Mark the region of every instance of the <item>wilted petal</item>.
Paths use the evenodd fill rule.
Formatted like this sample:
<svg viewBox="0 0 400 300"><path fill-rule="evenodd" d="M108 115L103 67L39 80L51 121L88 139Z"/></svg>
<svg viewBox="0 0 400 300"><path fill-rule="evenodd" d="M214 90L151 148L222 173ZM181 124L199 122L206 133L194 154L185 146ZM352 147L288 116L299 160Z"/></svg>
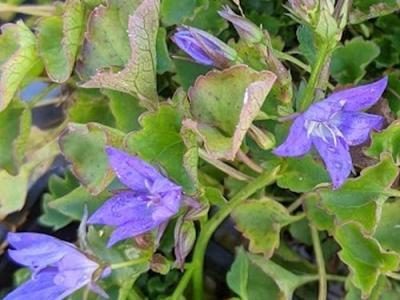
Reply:
<svg viewBox="0 0 400 300"><path fill-rule="evenodd" d="M309 151L311 147L311 141L307 134L307 130L305 127L305 123L304 116L300 114L293 123L286 141L274 150L273 153L280 156L299 156L303 155Z"/></svg>
<svg viewBox="0 0 400 300"><path fill-rule="evenodd" d="M361 144L367 140L368 140L370 131L374 129L377 130L381 129L383 124L384 118L380 116L359 112L345 112L338 113L338 116L332 121L342 133L347 144L352 146Z"/></svg>
<svg viewBox="0 0 400 300"><path fill-rule="evenodd" d="M125 191L116 194L104 203L88 220L88 224L101 224L115 226L119 226L138 218L151 218L153 209L149 206L145 195L139 195L131 191Z"/></svg>
<svg viewBox="0 0 400 300"><path fill-rule="evenodd" d="M26 282L10 293L2 300L25 300L29 299L52 300L60 300L73 292L73 291L67 289L63 286L54 284L54 279L57 274L56 269L49 269L41 272L34 278Z"/></svg>
<svg viewBox="0 0 400 300"><path fill-rule="evenodd" d="M62 258L66 253L73 251L77 251L73 245L44 234L34 233L9 233L7 239L10 244L15 250L9 249L8 253L11 258L18 263L28 267L35 271L51 264Z"/></svg>
<svg viewBox="0 0 400 300"><path fill-rule="evenodd" d="M147 186L156 180L164 178L156 169L147 163L140 159L125 152L115 148L111 147L106 147L106 152L108 156L111 166L115 172L120 181L127 186L133 190L137 192L145 192L148 190Z"/></svg>
<svg viewBox="0 0 400 300"><path fill-rule="evenodd" d="M341 101L345 101L344 110L347 111L357 111L366 109L375 104L381 97L385 90L388 83L388 79L389 78L385 77L377 81L370 84L360 86L353 88L348 89L337 92L328 97L327 100L339 102Z"/></svg>
<svg viewBox="0 0 400 300"><path fill-rule="evenodd" d="M142 218L137 216L132 220L132 221L118 227L113 233L110 238L108 242L107 247L111 247L116 243L123 240L140 235L151 230L155 228L159 225L153 219L146 216Z"/></svg>
<svg viewBox="0 0 400 300"><path fill-rule="evenodd" d="M327 138L327 141L325 141L321 138L313 135L312 140L318 152L323 160L332 180L333 186L335 189L341 186L345 182L349 175L351 171L352 167L352 162L350 154L348 145L346 143L341 137L337 137L336 144L334 142L332 138Z"/></svg>

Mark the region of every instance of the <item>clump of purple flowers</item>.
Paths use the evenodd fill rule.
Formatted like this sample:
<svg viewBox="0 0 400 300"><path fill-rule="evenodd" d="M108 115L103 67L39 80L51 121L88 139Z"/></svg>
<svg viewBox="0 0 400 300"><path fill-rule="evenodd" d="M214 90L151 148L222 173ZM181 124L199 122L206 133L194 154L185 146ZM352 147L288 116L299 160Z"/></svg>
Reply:
<svg viewBox="0 0 400 300"><path fill-rule="evenodd" d="M34 233L9 233L7 240L13 249L8 250L9 256L16 262L29 268L32 273L32 278L6 296L3 300L23 300L30 299L53 300L61 300L83 287L87 286L92 290L102 296L108 298L107 294L95 283L96 278L95 274L99 272L99 277L104 277L110 274L110 268L102 269L99 263L88 257L72 244L65 242L44 234Z"/></svg>
<svg viewBox="0 0 400 300"><path fill-rule="evenodd" d="M388 80L386 77L371 84L348 89L334 93L324 100L310 106L307 111L301 114L296 118L284 143L274 150L275 155L292 157L301 156L310 151L312 145L314 145L324 162L332 180L334 188L339 188L345 181L349 175L352 169L352 159L349 151L349 147L359 145L365 142L369 137L370 130L380 130L383 124L383 117L366 113L361 111L367 109L378 101L382 95L387 85Z"/></svg>
<svg viewBox="0 0 400 300"><path fill-rule="evenodd" d="M131 189L130 190L118 192L93 214L88 221L89 224L102 224L116 227L108 243L109 247L122 240L142 234L156 228L165 223L178 212L181 204L182 194L182 188L160 174L155 168L136 157L128 154L122 151L108 146L106 149L110 163L120 181Z"/></svg>

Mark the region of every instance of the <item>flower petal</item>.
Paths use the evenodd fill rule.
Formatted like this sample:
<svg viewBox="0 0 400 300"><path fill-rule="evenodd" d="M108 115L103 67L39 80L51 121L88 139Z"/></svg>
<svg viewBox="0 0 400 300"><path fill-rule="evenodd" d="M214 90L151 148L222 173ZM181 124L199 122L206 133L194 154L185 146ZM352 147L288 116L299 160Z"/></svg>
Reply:
<svg viewBox="0 0 400 300"><path fill-rule="evenodd" d="M179 210L181 203L181 201L182 195L180 191L172 191L162 195L160 199L160 204L154 206L154 209L152 217L157 223L162 223L164 222L176 214Z"/></svg>
<svg viewBox="0 0 400 300"><path fill-rule="evenodd" d="M379 130L382 128L384 119L383 117L376 115L369 114L361 112L346 112L346 111L338 114L333 121L333 122L342 133L347 144L352 146L361 144L368 140L370 131L374 129Z"/></svg>
<svg viewBox="0 0 400 300"><path fill-rule="evenodd" d="M336 144L334 142L332 138L327 138L327 142L318 136L313 136L312 140L318 152L323 160L332 180L333 186L335 189L340 187L344 183L348 177L351 171L352 167L352 162L350 154L348 145L346 143L341 137L337 137Z"/></svg>
<svg viewBox="0 0 400 300"><path fill-rule="evenodd" d="M134 237L149 231L155 228L159 225L153 219L147 217L141 218L137 218L131 222L126 223L118 227L113 233L110 238L108 242L107 247L111 247L118 242L129 238Z"/></svg>
<svg viewBox="0 0 400 300"><path fill-rule="evenodd" d="M54 283L54 279L57 274L56 269L49 269L41 272L34 278L26 282L10 293L2 300L24 300L29 299L52 300L61 300L66 296L74 292L74 290L68 290L64 287Z"/></svg>
<svg viewBox="0 0 400 300"><path fill-rule="evenodd" d="M148 192L148 185L153 183L156 180L164 178L156 169L147 163L140 159L125 152L115 148L111 147L106 147L106 152L108 156L111 166L115 172L120 181L127 186L137 192Z"/></svg>
<svg viewBox="0 0 400 300"><path fill-rule="evenodd" d="M311 141L307 134L307 131L305 127L305 120L303 115L299 115L293 123L286 141L274 150L273 153L279 156L299 156L303 155L309 151L311 147Z"/></svg>
<svg viewBox="0 0 400 300"><path fill-rule="evenodd" d="M65 242L44 234L34 233L9 233L7 239L10 244L15 250L9 249L8 253L11 258L18 263L28 267L35 271L52 264L60 259L69 252L79 252L73 245Z"/></svg>
<svg viewBox="0 0 400 300"><path fill-rule="evenodd" d="M341 101L345 101L344 110L347 111L358 111L366 109L375 104L380 98L384 92L388 83L388 77L381 78L382 79L372 83L344 90L334 93L327 98L327 100L339 102Z"/></svg>
<svg viewBox="0 0 400 300"><path fill-rule="evenodd" d="M131 191L125 191L116 194L104 203L88 220L88 224L103 224L113 226L119 226L137 219L151 219L153 210L148 204L147 199L145 195L139 195Z"/></svg>

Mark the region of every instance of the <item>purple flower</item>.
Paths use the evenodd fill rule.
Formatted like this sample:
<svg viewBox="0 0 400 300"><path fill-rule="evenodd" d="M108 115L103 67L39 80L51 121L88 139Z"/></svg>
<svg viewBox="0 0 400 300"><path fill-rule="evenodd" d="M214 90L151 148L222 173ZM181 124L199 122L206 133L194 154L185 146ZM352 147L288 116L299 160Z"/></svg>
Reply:
<svg viewBox="0 0 400 300"><path fill-rule="evenodd" d="M218 12L220 16L232 23L239 35L242 39L249 43L260 43L264 36L262 30L253 23L244 17L238 15L228 6L224 6L222 10Z"/></svg>
<svg viewBox="0 0 400 300"><path fill-rule="evenodd" d="M122 240L142 234L156 228L166 222L179 211L182 195L182 188L161 175L155 168L143 161L120 150L107 146L106 151L108 155L110 163L120 181L132 190L119 192L107 201L92 215L88 221L91 224L104 224L116 227L108 243L109 247Z"/></svg>
<svg viewBox="0 0 400 300"><path fill-rule="evenodd" d="M224 68L232 64L232 62L236 61L238 57L236 51L220 40L205 31L187 26L183 27L178 27L177 32L173 35L172 39L176 45L184 51L196 61L201 64L216 66L220 68Z"/></svg>
<svg viewBox="0 0 400 300"><path fill-rule="evenodd" d="M100 268L98 263L90 259L72 244L65 242L44 234L34 233L9 233L7 239L9 243L15 250L8 250L9 256L16 262L29 268L32 272L32 278L28 281L6 296L3 300L24 300L29 299L52 300L59 300L63 299L84 286L88 285L94 291L104 297L108 298L107 294L98 286L94 282L94 275ZM108 275L109 269L103 272L104 277Z"/></svg>
<svg viewBox="0 0 400 300"><path fill-rule="evenodd" d="M349 150L349 146L353 146L363 144L369 137L370 130L377 130L381 129L383 122L383 117L365 113L360 111L366 109L374 104L379 100L385 89L388 81L386 77L377 82L337 92L322 101L312 105L295 119L288 136L285 142L273 151L276 155L293 157L303 155L310 150L311 146L314 145L324 162L332 180L334 189L340 187L345 181L351 172L352 166L352 162Z"/></svg>

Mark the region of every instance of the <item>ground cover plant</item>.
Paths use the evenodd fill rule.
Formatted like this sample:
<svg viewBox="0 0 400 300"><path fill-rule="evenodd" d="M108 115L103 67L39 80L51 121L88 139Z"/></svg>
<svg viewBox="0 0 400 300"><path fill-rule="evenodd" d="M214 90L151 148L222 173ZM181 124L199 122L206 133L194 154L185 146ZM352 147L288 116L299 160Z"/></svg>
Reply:
<svg viewBox="0 0 400 300"><path fill-rule="evenodd" d="M34 299L52 300L217 299L269 300L282 299L400 299L400 188L399 175L400 153L400 33L399 0L85 0L47 1L3 0L0 4L0 181L0 298L7 300Z"/></svg>

